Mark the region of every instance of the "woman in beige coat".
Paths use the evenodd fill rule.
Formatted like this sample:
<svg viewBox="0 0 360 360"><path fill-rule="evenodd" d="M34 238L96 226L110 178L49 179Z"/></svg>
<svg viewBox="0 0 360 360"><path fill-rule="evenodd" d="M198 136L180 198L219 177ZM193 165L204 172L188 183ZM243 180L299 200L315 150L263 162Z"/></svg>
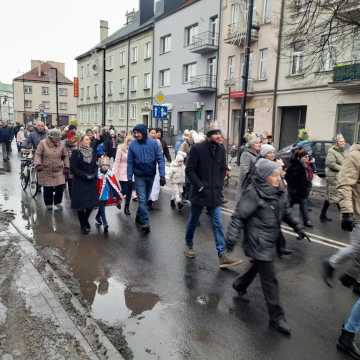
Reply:
<svg viewBox="0 0 360 360"><path fill-rule="evenodd" d="M43 186L43 190L44 202L48 210L51 211L54 204L57 211L63 209L61 205L65 183L65 174L69 172L69 160L68 153L61 141L61 130L53 129L48 132L48 137L40 142L37 148L34 161L38 176L38 181L39 185Z"/></svg>

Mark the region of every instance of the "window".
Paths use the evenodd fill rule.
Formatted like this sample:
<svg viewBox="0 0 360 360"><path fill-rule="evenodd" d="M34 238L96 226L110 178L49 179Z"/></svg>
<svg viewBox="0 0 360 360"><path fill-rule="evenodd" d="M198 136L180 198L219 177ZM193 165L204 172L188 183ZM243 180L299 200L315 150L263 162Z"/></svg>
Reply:
<svg viewBox="0 0 360 360"><path fill-rule="evenodd" d="M44 110L49 110L50 108L50 102L48 101L42 101L42 105Z"/></svg>
<svg viewBox="0 0 360 360"><path fill-rule="evenodd" d="M83 79L84 77L84 66L81 66L80 69L80 79Z"/></svg>
<svg viewBox="0 0 360 360"><path fill-rule="evenodd" d="M60 102L59 105L59 109L62 111L67 111L67 103L65 102Z"/></svg>
<svg viewBox="0 0 360 360"><path fill-rule="evenodd" d="M109 104L107 104L106 109L107 116L110 120L113 116L113 104L111 103Z"/></svg>
<svg viewBox="0 0 360 360"><path fill-rule="evenodd" d="M97 98L98 96L98 84L94 84L94 98Z"/></svg>
<svg viewBox="0 0 360 360"><path fill-rule="evenodd" d="M151 89L151 74L149 73L145 73L144 76L144 89L146 90Z"/></svg>
<svg viewBox="0 0 360 360"><path fill-rule="evenodd" d="M32 101L30 100L25 100L24 106L26 107L24 108L32 108Z"/></svg>
<svg viewBox="0 0 360 360"><path fill-rule="evenodd" d="M84 88L80 88L80 99L83 100L84 96Z"/></svg>
<svg viewBox="0 0 360 360"><path fill-rule="evenodd" d="M107 69L111 70L112 68L113 70L113 55L109 55L107 58Z"/></svg>
<svg viewBox="0 0 360 360"><path fill-rule="evenodd" d="M89 77L90 77L90 64L87 64L86 67L86 76Z"/></svg>
<svg viewBox="0 0 360 360"><path fill-rule="evenodd" d="M112 96L113 90L113 81L108 81L108 96Z"/></svg>
<svg viewBox="0 0 360 360"><path fill-rule="evenodd" d="M136 103L134 104L130 104L130 119L132 120L136 120L137 116L137 105Z"/></svg>
<svg viewBox="0 0 360 360"><path fill-rule="evenodd" d="M272 0L264 0L263 15L263 23L270 23L272 18Z"/></svg>
<svg viewBox="0 0 360 360"><path fill-rule="evenodd" d="M163 87L170 86L170 69L165 69L160 71L160 87Z"/></svg>
<svg viewBox="0 0 360 360"><path fill-rule="evenodd" d="M260 49L259 52L259 70L258 79L261 80L266 80L267 78L267 65L268 49Z"/></svg>
<svg viewBox="0 0 360 360"><path fill-rule="evenodd" d="M240 4L235 2L236 3L232 3L231 8L231 24L235 24L239 23L240 17Z"/></svg>
<svg viewBox="0 0 360 360"><path fill-rule="evenodd" d="M125 94L125 79L120 79L120 89L119 93L123 94L124 92Z"/></svg>
<svg viewBox="0 0 360 360"><path fill-rule="evenodd" d="M194 43L195 39L194 38L198 33L198 24L194 24L185 28L185 40L184 45L187 46L188 46Z"/></svg>
<svg viewBox="0 0 360 360"><path fill-rule="evenodd" d="M331 44L332 40L328 35L324 35L322 36L321 37L321 46L322 50L320 62L320 71L330 71L334 69L336 62L336 47Z"/></svg>
<svg viewBox="0 0 360 360"><path fill-rule="evenodd" d="M136 46L134 47L132 47L131 50L131 63L136 63L138 60L138 47Z"/></svg>
<svg viewBox="0 0 360 360"><path fill-rule="evenodd" d="M133 93L134 92L137 90L137 76L131 76L130 83L130 89Z"/></svg>
<svg viewBox="0 0 360 360"><path fill-rule="evenodd" d="M126 66L127 61L126 54L126 50L124 49L120 51L120 67L122 67Z"/></svg>
<svg viewBox="0 0 360 360"><path fill-rule="evenodd" d="M32 86L27 85L25 86L24 87L24 93L27 94L32 94Z"/></svg>
<svg viewBox="0 0 360 360"><path fill-rule="evenodd" d="M47 87L42 87L41 90L41 94L44 95L49 95L49 88Z"/></svg>
<svg viewBox="0 0 360 360"><path fill-rule="evenodd" d="M119 107L119 115L120 119L125 119L126 115L125 108L125 104L120 104Z"/></svg>
<svg viewBox="0 0 360 360"><path fill-rule="evenodd" d="M171 51L171 35L167 35L160 38L160 54L163 54Z"/></svg>
<svg viewBox="0 0 360 360"><path fill-rule="evenodd" d="M291 62L291 75L293 75L302 74L304 70L304 43L303 41L299 41L295 43L294 42L293 46Z"/></svg>
<svg viewBox="0 0 360 360"><path fill-rule="evenodd" d="M185 83L189 83L191 82L193 77L196 76L196 63L192 63L188 64L185 64L183 67L183 82Z"/></svg>
<svg viewBox="0 0 360 360"><path fill-rule="evenodd" d="M248 133L253 133L254 129L254 125L255 111L254 109L247 109L246 114L246 128Z"/></svg>
<svg viewBox="0 0 360 360"><path fill-rule="evenodd" d="M87 86L86 91L86 98L89 99L90 99L90 86Z"/></svg>
<svg viewBox="0 0 360 360"><path fill-rule="evenodd" d="M235 76L235 56L229 56L228 59L227 76L227 80L234 80Z"/></svg>
<svg viewBox="0 0 360 360"><path fill-rule="evenodd" d="M59 88L59 96L67 96L68 92L67 93L67 88Z"/></svg>
<svg viewBox="0 0 360 360"><path fill-rule="evenodd" d="M151 42L147 42L145 43L144 54L144 59L146 60L151 58L152 54L152 44Z"/></svg>

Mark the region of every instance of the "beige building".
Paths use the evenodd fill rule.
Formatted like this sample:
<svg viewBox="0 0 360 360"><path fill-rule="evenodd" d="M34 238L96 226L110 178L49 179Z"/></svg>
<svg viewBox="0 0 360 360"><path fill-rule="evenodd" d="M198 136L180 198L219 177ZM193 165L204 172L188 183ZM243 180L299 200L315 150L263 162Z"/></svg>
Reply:
<svg viewBox="0 0 360 360"><path fill-rule="evenodd" d="M245 131L266 132L271 133L272 129L275 77L277 62L278 40L281 9L281 1L271 0L255 0L253 24L258 26L259 30L252 30L252 39L248 90L247 119ZM242 75L244 60L244 51L246 28L246 0L222 0L222 16L219 46L220 46L219 57L218 92L217 120L226 135L229 122L229 143L234 144L238 142L238 131L240 116L240 105L243 94L242 90ZM229 106L229 87L230 89L230 118L228 122Z"/></svg>
<svg viewBox="0 0 360 360"><path fill-rule="evenodd" d="M76 118L77 110L77 102L73 92L73 85L72 81L65 77L65 64L57 62L49 61L31 60L31 70L14 79L13 81L14 95L14 102L15 122L24 123L32 122L38 119L44 120L48 126L58 126L68 124L69 120ZM57 74L57 83L56 80L56 72Z"/></svg>

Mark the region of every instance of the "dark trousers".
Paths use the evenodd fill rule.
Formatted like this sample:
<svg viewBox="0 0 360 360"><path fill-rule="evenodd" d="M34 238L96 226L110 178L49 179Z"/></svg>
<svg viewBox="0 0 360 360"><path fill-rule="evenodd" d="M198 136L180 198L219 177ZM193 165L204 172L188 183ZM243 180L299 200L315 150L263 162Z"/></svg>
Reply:
<svg viewBox="0 0 360 360"><path fill-rule="evenodd" d="M245 274L240 276L236 279L234 283L234 287L239 291L246 291L257 275L259 274L263 293L267 306L270 319L276 321L284 317L284 311L280 304L279 297L279 290L278 281L276 277L274 266L273 262L266 262L257 260L253 260L251 266Z"/></svg>
<svg viewBox="0 0 360 360"><path fill-rule="evenodd" d="M6 160L9 158L9 153L7 148L7 144L8 143L4 142L0 144L2 145L2 151L3 159Z"/></svg>
<svg viewBox="0 0 360 360"><path fill-rule="evenodd" d="M128 182L124 181L121 181L120 183L122 195L125 196L126 196L125 202L125 206L127 206L128 207L130 205L132 193L133 184L131 182L131 186Z"/></svg>
<svg viewBox="0 0 360 360"><path fill-rule="evenodd" d="M98 208L98 211L96 216L96 220L104 226L108 226L105 209L106 209L106 201L100 201Z"/></svg>
<svg viewBox="0 0 360 360"><path fill-rule="evenodd" d="M74 179L70 178L68 180L67 178L68 190L68 191L70 199L72 198L72 188L73 180Z"/></svg>
<svg viewBox="0 0 360 360"><path fill-rule="evenodd" d="M89 220L90 215L93 209L92 208L90 209L84 209L78 210L78 216L81 228L84 229L82 228L90 227Z"/></svg>
<svg viewBox="0 0 360 360"><path fill-rule="evenodd" d="M290 200L290 207L293 207L297 202L299 205L299 207L302 218L304 223L308 222L309 221L308 206L308 198L306 198L295 202Z"/></svg>
<svg viewBox="0 0 360 360"><path fill-rule="evenodd" d="M43 192L44 202L46 206L58 205L62 202L64 187L64 185L58 185L60 186L52 187L44 186L43 188Z"/></svg>

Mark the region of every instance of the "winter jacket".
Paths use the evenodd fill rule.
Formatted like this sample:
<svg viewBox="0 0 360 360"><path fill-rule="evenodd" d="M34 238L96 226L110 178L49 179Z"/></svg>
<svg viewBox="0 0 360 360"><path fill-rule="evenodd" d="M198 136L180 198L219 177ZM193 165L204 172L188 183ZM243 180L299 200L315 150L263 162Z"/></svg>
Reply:
<svg viewBox="0 0 360 360"><path fill-rule="evenodd" d="M308 180L306 171L305 167L301 161L297 159L292 159L290 164L287 170L285 177L288 187L288 192L290 201L294 203L298 203L308 197L310 192L311 184Z"/></svg>
<svg viewBox="0 0 360 360"><path fill-rule="evenodd" d="M169 177L169 179L171 184L185 184L185 167L184 163L181 163L174 161L170 164Z"/></svg>
<svg viewBox="0 0 360 360"><path fill-rule="evenodd" d="M209 141L205 141L205 142L193 145L191 148L186 167L186 174L192 185L191 204L198 206L203 206L214 208L220 206L223 201L223 188L225 175L227 167L226 162L226 154L224 145L214 144ZM212 149L216 149L215 153Z"/></svg>
<svg viewBox="0 0 360 360"><path fill-rule="evenodd" d="M165 157L168 162L171 162L172 160L170 153L169 148L165 140L163 138L159 141L161 141L162 148L164 157Z"/></svg>
<svg viewBox="0 0 360 360"><path fill-rule="evenodd" d="M56 145L49 139L43 139L39 144L36 149L34 161L35 166L41 166L42 170L38 172L38 181L40 185L44 186L53 187L65 184L64 168L69 168L69 160L68 153L64 145L60 143Z"/></svg>
<svg viewBox="0 0 360 360"><path fill-rule="evenodd" d="M127 169L128 153L123 150L122 146L119 146L117 150L115 160L113 166L113 172L116 176L117 180L122 182L128 180L127 173Z"/></svg>
<svg viewBox="0 0 360 360"><path fill-rule="evenodd" d="M243 193L240 201L238 201L235 211L232 216L227 232L226 238L229 243L235 244L238 240L242 240L245 255L251 258L262 261L272 261L276 253L276 249L278 241L281 235L281 224L283 220L297 232L302 229L293 216L289 207L286 194L283 190L268 185L265 181L255 178L250 186Z"/></svg>
<svg viewBox="0 0 360 360"><path fill-rule="evenodd" d="M246 147L244 151L242 153L240 158L239 177L239 183L241 187L241 185L251 166L251 164L255 162L257 158L258 154L252 149L248 147Z"/></svg>
<svg viewBox="0 0 360 360"><path fill-rule="evenodd" d="M16 138L16 142L19 144L23 144L23 142L24 142L26 138L25 139L25 134L24 130L19 130L17 133Z"/></svg>
<svg viewBox="0 0 360 360"><path fill-rule="evenodd" d="M116 138L117 137L113 138L110 136L108 136L104 141L104 150L106 155L110 158L115 158L117 149L117 143Z"/></svg>
<svg viewBox="0 0 360 360"><path fill-rule="evenodd" d="M327 196L328 200L332 203L338 203L338 194L337 190L338 180L337 178L342 165L345 158L345 154L344 149L340 149L335 145L329 149L326 159L326 170L327 192Z"/></svg>
<svg viewBox="0 0 360 360"><path fill-rule="evenodd" d="M95 207L98 203L98 199L96 191L96 184L97 180L98 168L96 162L96 155L94 152L92 160L89 164L83 160L83 156L79 150L73 150L70 161L70 170L73 175L73 185L72 191L71 204L72 208L77 210L84 209L91 209Z"/></svg>
<svg viewBox="0 0 360 360"><path fill-rule="evenodd" d="M12 140L12 139L14 135L13 130L11 127L5 126L0 128L0 143L6 143Z"/></svg>
<svg viewBox="0 0 360 360"><path fill-rule="evenodd" d="M99 168L98 173L96 187L98 199L100 201L105 201L107 206L117 205L122 199L121 189L117 179L111 170L108 170L106 174L103 174Z"/></svg>
<svg viewBox="0 0 360 360"><path fill-rule="evenodd" d="M348 213L353 214L354 220L358 223L360 223L360 144L356 144L351 147L350 152L345 159L338 175L338 185L337 187L339 203L341 213Z"/></svg>
<svg viewBox="0 0 360 360"><path fill-rule="evenodd" d="M35 128L29 135L25 143L25 147L31 148L36 150L36 149L40 142L46 138L47 137L47 133L45 131L41 132L40 132Z"/></svg>
<svg viewBox="0 0 360 360"><path fill-rule="evenodd" d="M128 154L128 165L127 170L128 180L132 180L133 175L140 177L154 177L156 173L157 163L159 167L159 172L161 177L165 177L165 166L164 155L163 157L161 146L159 146L158 142L154 140L147 137L147 127L144 125L138 125L133 129L140 131L143 135L143 139L140 141L135 140L130 143Z"/></svg>

